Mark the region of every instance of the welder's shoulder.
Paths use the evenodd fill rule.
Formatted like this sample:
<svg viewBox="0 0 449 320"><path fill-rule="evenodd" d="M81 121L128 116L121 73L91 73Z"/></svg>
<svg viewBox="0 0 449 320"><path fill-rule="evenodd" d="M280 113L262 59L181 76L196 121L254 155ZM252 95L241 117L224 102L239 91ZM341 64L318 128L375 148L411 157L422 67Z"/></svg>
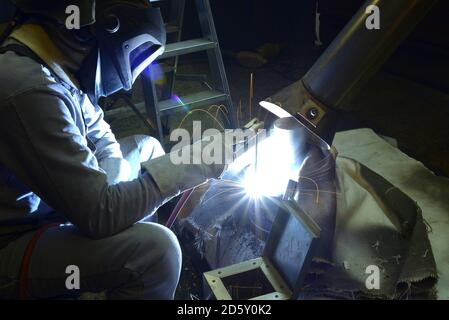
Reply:
<svg viewBox="0 0 449 320"><path fill-rule="evenodd" d="M48 87L49 88L58 88L58 85L47 69L37 62L28 57L20 56L13 52L7 52L0 55L0 104L13 97L25 92L38 88Z"/></svg>

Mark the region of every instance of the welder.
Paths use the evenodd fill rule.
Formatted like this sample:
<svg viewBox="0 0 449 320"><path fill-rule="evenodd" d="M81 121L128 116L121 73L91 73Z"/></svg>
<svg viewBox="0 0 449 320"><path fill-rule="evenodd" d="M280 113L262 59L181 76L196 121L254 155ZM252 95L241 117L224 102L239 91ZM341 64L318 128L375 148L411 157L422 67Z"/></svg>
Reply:
<svg viewBox="0 0 449 320"><path fill-rule="evenodd" d="M147 136L134 136L117 142L97 101L120 90L130 90L137 78L165 49L165 30L160 10L151 6L148 0L57 0L13 0L17 12L3 33L0 51L0 299L78 297L86 292L103 293L110 299L172 299L180 276L181 254L176 235L161 225L142 221L162 205L183 191L220 176L226 167L223 163L208 164L174 165L157 140ZM81 11L79 28L67 28L67 8L74 5ZM68 270L78 270L80 279L70 284Z"/></svg>

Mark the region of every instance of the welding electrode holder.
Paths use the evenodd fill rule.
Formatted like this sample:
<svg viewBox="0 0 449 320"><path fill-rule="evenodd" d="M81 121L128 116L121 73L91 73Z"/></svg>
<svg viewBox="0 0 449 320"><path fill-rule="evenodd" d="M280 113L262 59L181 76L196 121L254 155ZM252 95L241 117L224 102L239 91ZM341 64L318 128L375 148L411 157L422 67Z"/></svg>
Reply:
<svg viewBox="0 0 449 320"><path fill-rule="evenodd" d="M270 101L279 101L286 106L294 106L296 111L293 116L309 131L323 140L329 145L331 145L336 131L337 111L330 108L319 102L307 89L303 81L298 81L280 91L276 94L270 97Z"/></svg>

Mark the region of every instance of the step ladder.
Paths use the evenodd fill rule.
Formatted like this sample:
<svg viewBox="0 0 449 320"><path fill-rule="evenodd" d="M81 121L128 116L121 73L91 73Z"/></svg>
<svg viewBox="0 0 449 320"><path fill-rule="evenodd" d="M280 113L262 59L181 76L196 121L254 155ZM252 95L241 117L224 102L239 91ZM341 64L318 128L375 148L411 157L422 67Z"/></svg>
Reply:
<svg viewBox="0 0 449 320"><path fill-rule="evenodd" d="M213 18L209 0L186 0L195 1L202 33L202 38L181 41L185 0L172 0L169 20L166 26L167 38L171 37L175 42L167 44L165 51L158 59L158 61L172 59L172 66L169 70L165 70L169 84L169 92L162 92L162 101L158 97L156 84L146 77L141 77L144 98L144 102L136 104L134 109L147 115L155 127L159 139L163 143L164 132L161 117L169 115L178 110L204 105L221 104L225 105L228 111L229 128L236 128L236 116L231 97ZM212 82L206 90L180 97L172 100L171 95L176 77L179 56L202 51L207 53L210 69ZM123 112L123 108L117 108L106 112L106 116L116 116ZM132 113L133 109L126 109Z"/></svg>

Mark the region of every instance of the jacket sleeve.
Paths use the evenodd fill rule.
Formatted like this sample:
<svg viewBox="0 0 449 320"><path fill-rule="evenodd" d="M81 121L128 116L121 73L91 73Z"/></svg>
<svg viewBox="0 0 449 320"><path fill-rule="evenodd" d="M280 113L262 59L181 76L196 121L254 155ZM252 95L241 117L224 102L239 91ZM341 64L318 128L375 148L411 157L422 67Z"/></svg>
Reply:
<svg viewBox="0 0 449 320"><path fill-rule="evenodd" d="M74 123L70 98L45 87L22 93L10 99L6 104L0 107L0 139L1 161L24 183L47 203L60 213L87 235L93 238L104 238L122 231L143 218L152 211L156 210L163 202L159 189L151 176L147 173L132 181L109 185L105 171L99 168L98 160L86 145L86 140ZM105 143L105 149L116 148L115 138L110 137L105 140L112 143ZM110 131L105 130L106 136Z"/></svg>
<svg viewBox="0 0 449 320"><path fill-rule="evenodd" d="M104 119L104 111L97 105L94 106L87 97L87 95L84 95L81 107L83 111L84 119L86 126L87 137L95 146L95 156L99 163L99 167L105 171L107 175L107 179L109 183L114 184L123 181L128 181L131 174L131 166L123 156L121 150L120 145L117 141L108 123Z"/></svg>
<svg viewBox="0 0 449 320"><path fill-rule="evenodd" d="M88 96L84 95L82 105L87 132L87 137L95 144L96 150L95 155L98 161L111 158L123 158L119 143L117 141L108 123L104 119L104 111L97 105L94 106L87 97Z"/></svg>

